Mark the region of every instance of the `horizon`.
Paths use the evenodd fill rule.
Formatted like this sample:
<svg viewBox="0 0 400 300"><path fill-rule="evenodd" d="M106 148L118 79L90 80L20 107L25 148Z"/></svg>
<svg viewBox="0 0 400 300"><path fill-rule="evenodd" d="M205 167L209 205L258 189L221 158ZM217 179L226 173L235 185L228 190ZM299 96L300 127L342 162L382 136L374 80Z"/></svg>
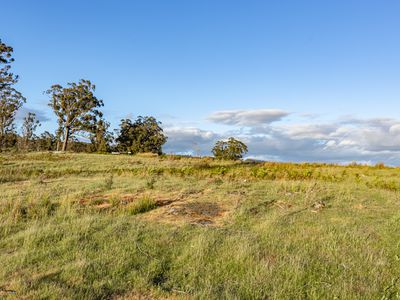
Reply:
<svg viewBox="0 0 400 300"><path fill-rule="evenodd" d="M162 2L98 1L30 2L26 0L3 4L4 9L2 41L14 48L12 71L20 77L17 88L28 100L19 114L20 118L28 111L35 112L43 124L40 131L55 131L56 125L55 117L47 105L49 99L42 93L53 84L65 85L83 78L91 80L97 87L96 96L104 101L104 114L114 130L122 118L135 118L139 115L152 115L162 122L164 130L169 138L164 148L165 153L209 155L215 141L233 136L245 142L249 148L248 158L277 161L347 163L354 161L371 164L382 162L389 165L400 165L400 118L396 112L400 107L400 37L398 33L400 26L400 3L395 1L336 1L332 4L313 1L277 3L256 1L203 1L199 3L179 1Z"/></svg>

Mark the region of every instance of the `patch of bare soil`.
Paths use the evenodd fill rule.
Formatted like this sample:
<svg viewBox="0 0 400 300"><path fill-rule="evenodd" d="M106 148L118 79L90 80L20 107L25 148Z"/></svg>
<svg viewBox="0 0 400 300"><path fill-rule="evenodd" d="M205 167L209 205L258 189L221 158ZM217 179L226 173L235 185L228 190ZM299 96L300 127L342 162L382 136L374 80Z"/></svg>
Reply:
<svg viewBox="0 0 400 300"><path fill-rule="evenodd" d="M316 213L320 212L320 211L326 207L326 206L325 202L321 201L317 201L319 202L315 202L311 207L311 212Z"/></svg>
<svg viewBox="0 0 400 300"><path fill-rule="evenodd" d="M357 204L353 206L353 208L361 210L366 208L366 206L360 203L361 204Z"/></svg>
<svg viewBox="0 0 400 300"><path fill-rule="evenodd" d="M170 300L185 299L189 299L187 296L183 295L173 295L166 297L159 296L155 296L149 293L148 294L142 293L130 293L122 296L118 296L111 298L114 300Z"/></svg>
<svg viewBox="0 0 400 300"><path fill-rule="evenodd" d="M101 209L105 209L110 207L113 205L110 203L105 202L95 205L96 208Z"/></svg>
<svg viewBox="0 0 400 300"><path fill-rule="evenodd" d="M290 209L292 206L292 204L288 202L280 200L279 200L275 202L274 205L279 208L282 209Z"/></svg>
<svg viewBox="0 0 400 300"><path fill-rule="evenodd" d="M232 210L235 203L233 200L231 205L227 205L226 202L217 202L208 200L204 193L197 193L179 192L163 194L156 191L152 192L141 192L130 194L96 194L87 196L78 202L81 207L89 207L101 210L116 210L125 209L128 204L143 198L145 195L155 200L157 208L149 212L143 213L142 218L158 222L164 222L179 225L190 224L204 226L218 226L222 225L224 217Z"/></svg>
<svg viewBox="0 0 400 300"><path fill-rule="evenodd" d="M180 225L188 224L206 226L221 226L226 215L230 210L229 208L218 203L200 199L192 199L182 199L175 201L156 210L151 211L144 216L147 219Z"/></svg>
<svg viewBox="0 0 400 300"><path fill-rule="evenodd" d="M196 224L205 226L210 225L214 225L218 218L222 217L226 210L215 203L211 202L189 202L187 203L182 203L170 208L167 212L167 214L181 218L187 219L191 224Z"/></svg>

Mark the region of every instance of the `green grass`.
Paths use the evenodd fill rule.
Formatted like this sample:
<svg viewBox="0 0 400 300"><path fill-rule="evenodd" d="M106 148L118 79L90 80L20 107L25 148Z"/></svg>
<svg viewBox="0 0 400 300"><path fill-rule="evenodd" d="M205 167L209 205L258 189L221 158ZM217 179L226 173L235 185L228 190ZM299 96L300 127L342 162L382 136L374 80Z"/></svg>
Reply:
<svg viewBox="0 0 400 300"><path fill-rule="evenodd" d="M153 199L148 196L145 196L141 198L132 203L128 208L128 212L134 215L147 212L156 208L157 207L156 203Z"/></svg>
<svg viewBox="0 0 400 300"><path fill-rule="evenodd" d="M400 169L381 166L340 166L321 164L283 164L275 163L253 164L164 156L157 158L152 157L72 154L33 153L0 156L0 298L11 299L137 299L141 298L211 299L400 299Z"/></svg>

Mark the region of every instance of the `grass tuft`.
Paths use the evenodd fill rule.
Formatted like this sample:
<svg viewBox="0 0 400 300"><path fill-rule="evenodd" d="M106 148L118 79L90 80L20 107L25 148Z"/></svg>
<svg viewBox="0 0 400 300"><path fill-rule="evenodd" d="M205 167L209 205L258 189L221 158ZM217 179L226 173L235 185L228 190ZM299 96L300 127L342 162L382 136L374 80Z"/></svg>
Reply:
<svg viewBox="0 0 400 300"><path fill-rule="evenodd" d="M149 196L146 195L141 198L131 203L128 207L128 212L133 215L144 213L152 210L156 208L156 206L157 208L156 201Z"/></svg>

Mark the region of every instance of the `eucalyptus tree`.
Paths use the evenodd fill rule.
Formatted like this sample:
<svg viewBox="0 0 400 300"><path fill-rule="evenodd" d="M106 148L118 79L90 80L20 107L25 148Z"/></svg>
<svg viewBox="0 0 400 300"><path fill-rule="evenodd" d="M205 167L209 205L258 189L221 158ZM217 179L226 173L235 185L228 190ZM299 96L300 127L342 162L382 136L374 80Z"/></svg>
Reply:
<svg viewBox="0 0 400 300"><path fill-rule="evenodd" d="M118 137L116 139L118 149L122 151L128 151L134 153L138 153L149 152L161 154L162 152L162 146L168 140L161 127L161 122L157 121L154 117L148 116L144 117L140 116L133 122L129 119L125 119L121 120L120 128Z"/></svg>
<svg viewBox="0 0 400 300"><path fill-rule="evenodd" d="M13 52L13 48L5 44L0 40L0 148L5 147L6 135L14 132L15 127L14 124L16 114L18 110L27 100L13 87L18 81L18 76L13 74L10 70L11 68L11 63L15 61L12 56Z"/></svg>
<svg viewBox="0 0 400 300"><path fill-rule="evenodd" d="M69 139L75 133L82 131L91 132L93 129L99 118L102 118L102 114L99 108L103 106L103 101L94 96L95 86L88 80L82 79L77 83L68 83L67 87L63 87L59 84L52 85L45 93L51 96L49 103L49 105L57 116L59 128L57 132L58 136L62 135L63 141L62 151L66 151Z"/></svg>
<svg viewBox="0 0 400 300"><path fill-rule="evenodd" d="M215 157L219 159L238 160L242 158L244 154L248 152L248 149L246 145L242 142L232 137L230 137L227 141L223 141L223 140L217 142L212 150L213 153Z"/></svg>
<svg viewBox="0 0 400 300"><path fill-rule="evenodd" d="M90 134L90 138L92 145L92 150L96 152L108 152L110 149L113 138L112 134L109 130L110 126L110 123L106 121L102 118L100 118L96 123Z"/></svg>
<svg viewBox="0 0 400 300"><path fill-rule="evenodd" d="M41 126L40 122L37 118L35 113L29 112L28 113L24 118L22 126L22 148L25 150L29 149L29 145L32 140L33 140L36 129Z"/></svg>

